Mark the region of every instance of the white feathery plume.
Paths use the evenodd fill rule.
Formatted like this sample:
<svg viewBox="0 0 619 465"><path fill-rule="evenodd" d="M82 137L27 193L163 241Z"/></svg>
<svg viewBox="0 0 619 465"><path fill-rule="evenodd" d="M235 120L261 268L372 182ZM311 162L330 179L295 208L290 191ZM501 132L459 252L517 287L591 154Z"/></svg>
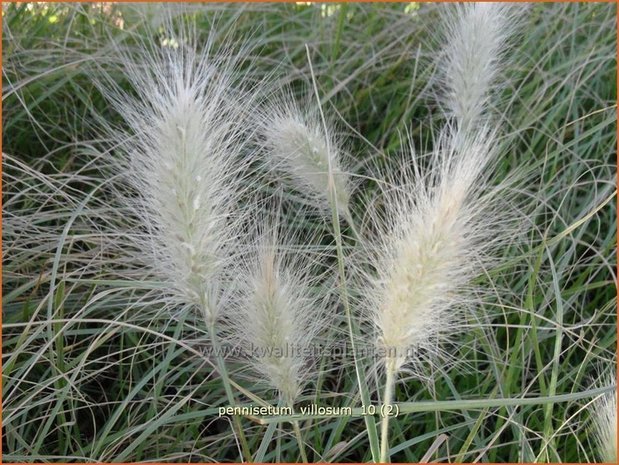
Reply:
<svg viewBox="0 0 619 465"><path fill-rule="evenodd" d="M597 443L599 457L603 462L612 463L617 463L617 393L616 389L611 392L605 394L591 405L593 418L594 436ZM605 380L605 385L615 385L616 381L614 377L608 376Z"/></svg>
<svg viewBox="0 0 619 465"><path fill-rule="evenodd" d="M448 127L443 133L429 161L429 174L423 174L419 166L401 170L399 186L387 193L386 210L383 231L375 246L373 263L376 273L369 285L362 290L367 311L376 330L375 342L385 368L386 382L383 402L388 405L392 401L397 375L409 361L417 362L422 351L434 352L437 337L445 339L458 320L458 312L471 301L473 294L470 283L473 278L483 273L484 267L494 248L503 236L500 231L501 217L496 207L503 189L499 186L489 186L486 178L496 151L494 135L484 131L469 140L461 133ZM388 459L388 416L382 421L381 462Z"/></svg>
<svg viewBox="0 0 619 465"><path fill-rule="evenodd" d="M298 253L292 253L291 240L282 240L282 231L277 225L271 226L266 221L266 226L256 226L257 235L253 249L243 257L243 261L236 272L239 295L238 304L231 322L233 326L232 336L236 344L243 349L249 361L248 367L257 375L258 379L278 391L281 401L291 408L313 374L316 340L322 330L327 327L329 319L325 305L328 299L315 290L320 284L319 274L314 272L317 268ZM292 421L302 460L307 463L307 457L298 421Z"/></svg>
<svg viewBox="0 0 619 465"><path fill-rule="evenodd" d="M442 102L448 115L456 119L459 129L467 129L484 123L484 116L493 90L497 85L502 59L505 54L507 43L516 27L522 8L518 11L513 5L502 3L471 2L456 5L445 10L443 17L445 46L439 64L439 74L444 94Z"/></svg>
<svg viewBox="0 0 619 465"><path fill-rule="evenodd" d="M443 101L449 120L430 161L428 173L424 175L414 159L412 169L404 169L402 176L404 183L386 203L388 228L379 243L375 263L377 274L373 285L365 292L371 318L377 331L376 342L385 355L385 390L383 402L389 404L392 400L397 374L419 349L432 350L431 342L439 335L443 337L456 320L457 312L471 293L466 289L472 278L483 272L485 261L501 236L497 205L503 191L500 187L487 188L487 175L496 152L496 133L490 130L487 108L498 73L500 60L514 25L511 5L468 3L457 7L444 18L446 46L438 69L444 94ZM388 415L381 424L381 461L388 460Z"/></svg>
<svg viewBox="0 0 619 465"><path fill-rule="evenodd" d="M277 104L273 104L263 113L261 126L265 144L267 164L272 168L278 169L288 174L296 184L296 188L308 198L313 200L314 205L329 210L336 209L339 214L349 219L349 203L351 188L351 181L344 165L344 154L337 140L322 123L317 112L301 111L290 97Z"/></svg>
<svg viewBox="0 0 619 465"><path fill-rule="evenodd" d="M311 374L312 363L311 350L320 332L327 326L328 316L325 306L327 299L316 290L321 278L307 258L293 252L292 240L282 238L282 230L277 226L270 226L267 221L266 225L256 227L257 235L249 252L243 256L243 261L235 272L239 294L238 304L233 319L233 340L240 345L251 360L250 368L263 381L278 391L282 400L288 405L292 405L305 386Z"/></svg>
<svg viewBox="0 0 619 465"><path fill-rule="evenodd" d="M233 64L229 59L209 56L207 52L200 53L181 35L174 43L179 46L153 46L142 50L143 54L137 59L127 55L123 56L124 70L135 92L135 97L114 86L101 85L105 94L115 105L127 127L124 133L114 133L115 140L121 140L114 152L122 157L123 180L132 190L120 193L132 215L138 218L143 230L127 238L134 242L135 258L167 285L172 305L197 307L211 325L217 317L217 298L222 274L228 255L227 244L234 239L231 224L236 200L239 194L237 179L244 168L238 156L243 147L244 134L242 129L243 105L231 86Z"/></svg>
<svg viewBox="0 0 619 465"><path fill-rule="evenodd" d="M493 217L493 204L501 187L488 188L484 175L495 153L492 135L481 135L468 142L446 130L428 163L431 167L430 175L422 175L419 166L402 170L400 180L404 184L387 193L385 218L379 222L385 224L373 254L376 276L371 287L364 291L367 309L377 331L376 342L390 369L398 372L418 349L431 350L433 339L453 326L459 306L467 300L469 281L483 271L484 260L497 241L497 218Z"/></svg>

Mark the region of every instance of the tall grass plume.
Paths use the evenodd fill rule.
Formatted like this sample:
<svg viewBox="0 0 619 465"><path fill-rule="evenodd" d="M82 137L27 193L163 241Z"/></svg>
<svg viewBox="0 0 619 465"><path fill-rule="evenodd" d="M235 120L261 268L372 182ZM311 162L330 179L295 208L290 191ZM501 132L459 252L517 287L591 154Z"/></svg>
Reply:
<svg viewBox="0 0 619 465"><path fill-rule="evenodd" d="M124 91L110 80L99 83L101 90L122 117L125 129L112 129L109 136L114 145L112 151L119 161L117 168L121 179L117 194L126 214L135 220L137 226L122 239L124 252L132 251L132 258L143 267L143 273L164 284L157 287L174 311L197 310L203 317L216 353L216 362L230 405L235 403L219 342L217 322L222 306L222 296L227 286L227 270L239 233L234 224L242 215L237 203L242 190L240 181L247 165L240 156L245 149L247 138L244 109L249 103L247 96L242 99L234 85L236 62L224 52L215 53L208 42L203 51L198 51L193 31L170 28L165 31L167 37L160 43L142 43L137 52L119 52L121 64L134 93ZM246 461L251 458L239 417L233 419Z"/></svg>

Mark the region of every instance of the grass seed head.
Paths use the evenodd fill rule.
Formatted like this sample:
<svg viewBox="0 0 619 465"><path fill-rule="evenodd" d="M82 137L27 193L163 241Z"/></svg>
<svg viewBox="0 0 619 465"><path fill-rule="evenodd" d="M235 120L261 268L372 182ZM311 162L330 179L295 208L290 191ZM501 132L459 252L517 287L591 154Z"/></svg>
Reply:
<svg viewBox="0 0 619 465"><path fill-rule="evenodd" d="M418 349L434 351L432 344L437 335L447 335L458 319L458 312L473 298L469 281L483 272L485 261L501 237L495 208L502 188L488 186L485 180L489 166L494 156L493 135L486 132L471 140L463 140L462 134L446 131L428 163L428 173L423 174L421 168L415 165L412 169L402 168L397 181L393 177L385 202L386 212L382 218L374 218L380 236L372 247L370 256L376 270L376 275L364 292L367 310L377 332L376 341L380 352L385 354L384 362L397 371L401 369Z"/></svg>
<svg viewBox="0 0 619 465"><path fill-rule="evenodd" d="M292 404L304 387L312 372L312 348L319 333L328 325L328 316L325 306L326 299L315 289L320 280L313 265L307 259L292 251L291 241L282 237L282 230L262 222L255 227L257 232L249 252L245 254L242 263L236 273L239 292L238 304L232 320L234 341L242 346L251 361L250 368L258 377L280 393L281 398L288 404Z"/></svg>
<svg viewBox="0 0 619 465"><path fill-rule="evenodd" d="M287 173L295 184L296 189L312 200L319 208L336 209L341 215L348 215L351 182L343 164L343 153L335 137L331 134L325 132L329 128L324 128L317 115L302 111L289 98L278 105L271 105L264 115L263 132L268 165Z"/></svg>
<svg viewBox="0 0 619 465"><path fill-rule="evenodd" d="M236 200L239 194L238 181L244 168L239 156L244 144L243 101L233 88L234 64L224 53L217 55L210 52L208 44L205 52L198 52L189 35L169 33L174 38L174 47L157 44L143 45L139 53L121 53L122 66L135 94L103 81L100 86L124 121L125 129L112 131L112 139L117 142L114 152L122 158L122 180L127 189L118 193L132 217L138 218L140 230L128 237L137 260L168 286L172 305L198 307L210 323L216 318L218 293L228 256L228 245L235 242L233 223Z"/></svg>
<svg viewBox="0 0 619 465"><path fill-rule="evenodd" d="M492 102L493 92L499 83L498 79L507 49L507 44L514 32L519 18L523 13L521 7L518 12L513 5L496 3L477 3L473 2L455 6L444 10L443 19L445 44L439 64L439 74L443 91L442 102L448 114L453 117L461 129L477 127L485 122L487 108Z"/></svg>
<svg viewBox="0 0 619 465"><path fill-rule="evenodd" d="M611 392L605 394L592 404L593 411L594 433L598 448L598 453L599 457L603 462L612 463L617 463L617 394L616 389ZM616 385L614 377L608 376L605 380L605 385Z"/></svg>

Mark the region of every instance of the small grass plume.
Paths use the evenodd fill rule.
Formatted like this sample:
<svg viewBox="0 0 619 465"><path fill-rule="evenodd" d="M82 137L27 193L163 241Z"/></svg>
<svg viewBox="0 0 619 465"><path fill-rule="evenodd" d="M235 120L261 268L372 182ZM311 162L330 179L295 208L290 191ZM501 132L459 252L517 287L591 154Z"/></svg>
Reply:
<svg viewBox="0 0 619 465"><path fill-rule="evenodd" d="M279 393L280 402L292 408L297 398L309 381L315 379L316 371L314 364L317 357L317 337L327 328L330 318L326 305L329 299L321 291L320 275L317 271L317 266L299 251L295 252L292 240L284 237L284 232L277 222L273 223L264 218L259 218L254 228L256 232L248 252L241 256L242 263L233 272L238 277L236 284L239 294L239 299L230 320L232 327L232 342L239 345L247 358L244 362L249 370L255 374L260 382L268 385ZM293 423L303 462L308 462L298 422Z"/></svg>
<svg viewBox="0 0 619 465"><path fill-rule="evenodd" d="M442 41L445 45L438 66L442 97L441 101L447 114L454 118L460 128L465 129L485 123L488 106L493 106L497 103L492 101L492 97L496 97L495 88L498 84L503 59L507 51L506 47L523 13L523 7L516 7L511 4L470 2L443 9L442 20Z"/></svg>
<svg viewBox="0 0 619 465"><path fill-rule="evenodd" d="M279 225L263 219L254 228L256 232L248 251L240 257L241 262L233 273L238 277L235 287L239 292L239 301L230 322L234 325L233 340L240 344L251 357L250 369L263 381L278 391L282 400L288 405L292 405L311 376L311 359L308 355L320 332L327 327L328 315L326 308L327 297L318 291L321 273L316 273L318 267L310 261L306 252L296 250L292 240L285 238L285 233Z"/></svg>
<svg viewBox="0 0 619 465"><path fill-rule="evenodd" d="M351 181L343 159L344 153L337 138L330 129L323 125L317 111L301 109L291 96L267 104L262 116L261 131L264 137L266 162L271 168L288 174L297 190L311 200L313 205L322 210L330 211L336 209L338 213L348 219L350 218L349 207L351 191Z"/></svg>

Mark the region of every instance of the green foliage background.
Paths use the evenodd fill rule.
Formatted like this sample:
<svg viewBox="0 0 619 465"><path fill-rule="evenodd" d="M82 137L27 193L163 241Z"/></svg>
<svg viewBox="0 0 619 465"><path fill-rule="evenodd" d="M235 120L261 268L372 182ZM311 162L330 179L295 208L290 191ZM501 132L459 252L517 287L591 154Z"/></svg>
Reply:
<svg viewBox="0 0 619 465"><path fill-rule="evenodd" d="M435 369L432 381L406 379L398 385L396 397L400 402L562 395L590 389L601 372L614 368L616 349L616 121L616 5L612 3L531 4L523 15L522 31L510 54L503 87L495 102L510 143L495 173L497 181L519 170L529 178L519 200L534 220L527 242L506 250L495 285L510 292L503 300L498 294L451 349L460 368ZM200 330L189 316L172 320L159 314L119 313L124 297L107 293L110 283L80 280L75 270L60 267L54 291L50 293L50 275L57 251L35 242L27 247L14 246L24 227L40 228L41 235L67 224L67 212L50 210L44 185L26 171L5 164L3 198L3 455L4 461L239 461L238 451L228 422L213 415L212 408L226 404L221 384L208 365L178 341L199 341ZM215 29L218 42L233 48L249 43L243 85L287 86L303 97L311 83L305 44L309 50L323 104L336 121L360 172L376 160L393 167L407 149L407 136L419 152L429 147L442 118L432 94L435 59L441 44L437 38L439 4L318 4L192 5L184 15L194 21L200 38ZM112 122L119 122L93 84L92 73L107 72L120 86L126 85L109 50L112 39L131 50L147 28L155 29L168 8L150 4L140 11L127 4L3 4L3 152L35 170L58 178L84 166L80 152L98 137L95 113ZM595 461L586 399L560 403L410 414L393 421L392 461L419 462L442 433L447 435L430 458L443 461L519 462ZM303 435L314 461L370 461L364 422L358 418L303 421ZM321 375L318 398L308 394L303 400L326 405L358 404L354 371L346 367ZM263 458L267 461L295 461L299 458L291 427L283 425ZM252 450L257 450L267 426L243 419ZM77 229L56 240L63 254L80 254ZM83 180L71 188L90 192L96 172L86 170ZM259 394L269 403L273 393Z"/></svg>

